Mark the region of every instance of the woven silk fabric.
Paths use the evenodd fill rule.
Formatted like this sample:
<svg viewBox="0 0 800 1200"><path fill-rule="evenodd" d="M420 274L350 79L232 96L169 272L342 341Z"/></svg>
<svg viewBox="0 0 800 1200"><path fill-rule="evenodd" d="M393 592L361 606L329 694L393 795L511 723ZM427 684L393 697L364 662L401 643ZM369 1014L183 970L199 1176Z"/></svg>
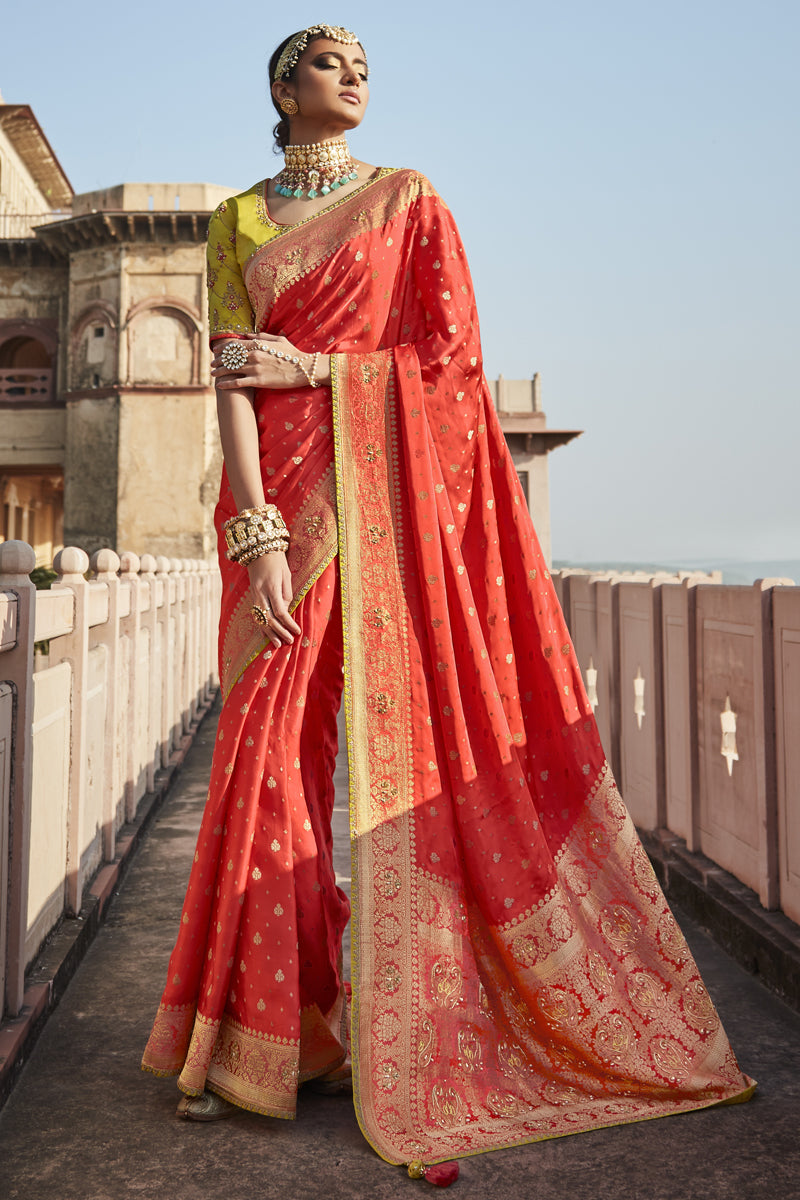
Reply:
<svg viewBox="0 0 800 1200"><path fill-rule="evenodd" d="M209 251L212 334L239 336L251 329L282 334L304 351L332 353L332 389L258 392L256 398L265 489L291 525L295 614L304 632L294 647L268 651L249 618L245 573L223 561L224 595L220 642L226 716L234 712L216 751L209 804L233 828L244 823L231 781L253 750L253 709L238 701L292 674L306 746L325 725L329 692L303 696L302 650L321 585L337 570L342 605L320 604L341 630L351 794L353 941L351 1029L356 1112L367 1139L388 1162L431 1161L747 1098L753 1083L742 1075L692 957L668 908L611 777L566 628L483 375L477 315L464 251L450 212L423 177L411 171L382 172L325 212L291 228L270 222L262 184L222 206L210 225ZM294 1057L301 1075L336 1057L325 1033L336 1019L340 981L331 967L329 992L311 999L318 1036L315 1065ZM297 778L287 771L271 794L262 788L258 810L296 805ZM300 912L306 892L294 861L294 904ZM218 519L234 513L224 477ZM249 962L276 953L272 931ZM321 959L331 965L335 937L319 943ZM266 1029L275 990L252 1036ZM325 928L336 933L341 909Z"/></svg>

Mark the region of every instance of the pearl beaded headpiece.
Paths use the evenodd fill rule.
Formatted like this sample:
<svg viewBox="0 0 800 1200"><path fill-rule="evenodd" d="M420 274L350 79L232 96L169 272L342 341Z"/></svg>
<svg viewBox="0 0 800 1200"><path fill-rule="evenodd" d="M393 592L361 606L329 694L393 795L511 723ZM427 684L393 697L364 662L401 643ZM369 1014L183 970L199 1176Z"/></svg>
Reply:
<svg viewBox="0 0 800 1200"><path fill-rule="evenodd" d="M297 34L287 45L280 56L274 74L274 81L278 81L290 73L305 50L312 36L320 35L340 44L351 45L359 42L357 35L341 27L323 24L310 27Z"/></svg>

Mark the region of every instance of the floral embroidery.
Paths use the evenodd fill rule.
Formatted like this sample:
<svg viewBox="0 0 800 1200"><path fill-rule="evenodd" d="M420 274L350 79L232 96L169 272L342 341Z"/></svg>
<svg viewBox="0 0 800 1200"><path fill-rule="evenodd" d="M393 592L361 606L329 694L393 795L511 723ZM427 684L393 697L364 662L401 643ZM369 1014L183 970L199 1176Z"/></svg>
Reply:
<svg viewBox="0 0 800 1200"><path fill-rule="evenodd" d="M232 281L228 281L226 288L225 298L223 302L225 308L232 312L236 312L243 307L243 301L236 290Z"/></svg>

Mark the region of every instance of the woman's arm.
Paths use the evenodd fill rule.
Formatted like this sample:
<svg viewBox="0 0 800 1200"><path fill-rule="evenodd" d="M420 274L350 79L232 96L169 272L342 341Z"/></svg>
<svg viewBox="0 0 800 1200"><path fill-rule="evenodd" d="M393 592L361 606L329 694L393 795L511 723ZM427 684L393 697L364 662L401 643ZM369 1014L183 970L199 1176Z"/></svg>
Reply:
<svg viewBox="0 0 800 1200"><path fill-rule="evenodd" d="M234 500L237 510L259 507L266 503L260 469L258 447L258 431L251 390L245 388L216 391L219 430L225 464Z"/></svg>
<svg viewBox="0 0 800 1200"><path fill-rule="evenodd" d="M220 356L224 343L220 341L216 346L211 371L218 391L258 388L294 388L310 386L309 374L313 371L314 385L327 386L331 381L331 359L329 354L314 354L297 348L284 337L274 334L262 333L247 339L239 339L238 343L248 351L248 359L244 367L235 370L225 367ZM297 356L304 365L295 364L290 360ZM279 352L284 356L280 359L266 347Z"/></svg>
<svg viewBox="0 0 800 1200"><path fill-rule="evenodd" d="M217 409L220 435L226 469L237 511L261 506L266 503L260 469L258 431L251 390L241 388L217 391ZM285 552L275 551L259 557L245 567L248 572L253 603L271 611L272 619L266 633L275 646L293 642L293 635L301 632L300 627L289 613L288 605L292 598L292 580Z"/></svg>

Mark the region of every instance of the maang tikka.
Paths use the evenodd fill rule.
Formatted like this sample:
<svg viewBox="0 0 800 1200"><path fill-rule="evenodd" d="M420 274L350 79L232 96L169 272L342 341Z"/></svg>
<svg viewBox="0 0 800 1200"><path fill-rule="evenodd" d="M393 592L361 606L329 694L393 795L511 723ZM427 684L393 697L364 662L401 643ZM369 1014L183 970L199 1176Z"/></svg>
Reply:
<svg viewBox="0 0 800 1200"><path fill-rule="evenodd" d="M310 39L315 36L321 36L342 45L351 45L359 43L357 35L341 27L326 25L316 25L303 30L291 39L281 54L276 65L273 82L277 81L289 75L308 45Z"/></svg>

